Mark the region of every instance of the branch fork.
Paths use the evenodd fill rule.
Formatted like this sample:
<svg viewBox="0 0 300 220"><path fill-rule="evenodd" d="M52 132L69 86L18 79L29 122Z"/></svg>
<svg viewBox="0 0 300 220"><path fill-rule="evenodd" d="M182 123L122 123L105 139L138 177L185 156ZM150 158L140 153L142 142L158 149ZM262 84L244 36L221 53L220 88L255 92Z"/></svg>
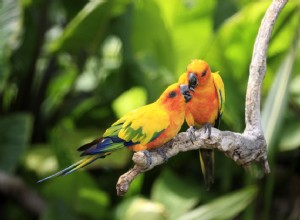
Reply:
<svg viewBox="0 0 300 220"><path fill-rule="evenodd" d="M250 67L246 98L246 108L245 115L246 127L244 133L237 133L229 131L223 131L213 128L209 139L203 127L195 132L196 140L191 142L187 132L180 133L167 143L162 146L166 153L167 158L171 158L181 152L192 150L196 150L200 148L216 148L220 151L224 152L226 156L232 159L240 166L247 167L254 162L259 162L265 174L271 173L267 158L267 144L262 130L260 118L260 106L261 86L266 70L267 51L273 27L278 16L288 0L273 0L265 14L260 26L255 43ZM135 164L133 168L124 174L120 176L116 186L118 196L122 196L127 192L132 181L140 174L152 169L156 166L165 162L164 158L155 151L150 151L150 154L152 163L149 165L146 157L143 152L135 152L132 159Z"/></svg>

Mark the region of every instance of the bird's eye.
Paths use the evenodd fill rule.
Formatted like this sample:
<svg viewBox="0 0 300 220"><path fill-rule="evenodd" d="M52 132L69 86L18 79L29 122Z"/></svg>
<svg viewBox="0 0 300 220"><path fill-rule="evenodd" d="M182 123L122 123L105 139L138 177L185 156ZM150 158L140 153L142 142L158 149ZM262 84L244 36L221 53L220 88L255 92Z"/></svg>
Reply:
<svg viewBox="0 0 300 220"><path fill-rule="evenodd" d="M173 98L177 96L177 93L175 91L171 91L169 94L169 98Z"/></svg>
<svg viewBox="0 0 300 220"><path fill-rule="evenodd" d="M205 76L207 71L205 69L202 73L201 77L204 77Z"/></svg>

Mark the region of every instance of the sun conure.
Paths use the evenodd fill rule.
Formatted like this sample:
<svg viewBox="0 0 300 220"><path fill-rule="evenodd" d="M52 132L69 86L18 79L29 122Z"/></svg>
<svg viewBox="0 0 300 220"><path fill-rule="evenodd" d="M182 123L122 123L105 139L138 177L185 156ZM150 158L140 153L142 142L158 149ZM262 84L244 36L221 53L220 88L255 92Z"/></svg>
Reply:
<svg viewBox="0 0 300 220"><path fill-rule="evenodd" d="M80 155L85 157L83 159L64 169L50 176L38 181L38 183L57 176L69 174L91 163L100 158L104 158L112 152L125 147L137 151L144 150L146 157L149 152L146 150L157 149L176 135L180 129L184 121L184 119L186 104L191 98L188 85L181 85L176 83L169 86L154 103L141 107L126 114L114 123L104 132L103 136L95 140L80 147L78 150L83 152Z"/></svg>
<svg viewBox="0 0 300 220"><path fill-rule="evenodd" d="M194 127L199 128L203 126L208 130L208 136L210 137L212 126L218 128L221 118L225 101L225 93L223 81L218 72L212 73L208 64L204 61L195 59L189 64L188 64L186 72L181 75L178 82L188 84L191 90L194 90L192 100L187 104L185 116L187 124L191 127L188 130L192 141L194 136ZM206 189L209 190L211 185L214 181L214 154L213 149L200 149L199 152L201 167L205 182Z"/></svg>

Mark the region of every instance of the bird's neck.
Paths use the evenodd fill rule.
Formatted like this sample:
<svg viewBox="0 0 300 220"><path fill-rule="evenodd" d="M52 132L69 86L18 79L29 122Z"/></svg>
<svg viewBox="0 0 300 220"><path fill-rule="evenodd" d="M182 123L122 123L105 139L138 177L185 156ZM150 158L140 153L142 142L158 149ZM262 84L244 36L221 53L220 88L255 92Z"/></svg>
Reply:
<svg viewBox="0 0 300 220"><path fill-rule="evenodd" d="M180 103L182 102L179 103L175 101L166 100L162 99L160 99L156 101L157 105L158 105L165 110L169 112L169 114L179 114L180 112L184 112L185 107L185 103L184 102Z"/></svg>

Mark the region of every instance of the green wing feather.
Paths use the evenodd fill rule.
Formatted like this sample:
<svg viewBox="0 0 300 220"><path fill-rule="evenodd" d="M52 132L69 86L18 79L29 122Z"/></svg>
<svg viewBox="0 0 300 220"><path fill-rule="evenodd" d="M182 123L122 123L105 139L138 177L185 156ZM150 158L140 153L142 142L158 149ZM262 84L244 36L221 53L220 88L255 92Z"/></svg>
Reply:
<svg viewBox="0 0 300 220"><path fill-rule="evenodd" d="M126 141L131 141L135 143L139 143L144 145L150 142L156 138L169 126L170 122L168 113L163 109L158 106L156 102L152 104L148 105L140 108L127 114L111 126L111 128L107 129L103 136L104 138L109 136L116 135L120 138Z"/></svg>

